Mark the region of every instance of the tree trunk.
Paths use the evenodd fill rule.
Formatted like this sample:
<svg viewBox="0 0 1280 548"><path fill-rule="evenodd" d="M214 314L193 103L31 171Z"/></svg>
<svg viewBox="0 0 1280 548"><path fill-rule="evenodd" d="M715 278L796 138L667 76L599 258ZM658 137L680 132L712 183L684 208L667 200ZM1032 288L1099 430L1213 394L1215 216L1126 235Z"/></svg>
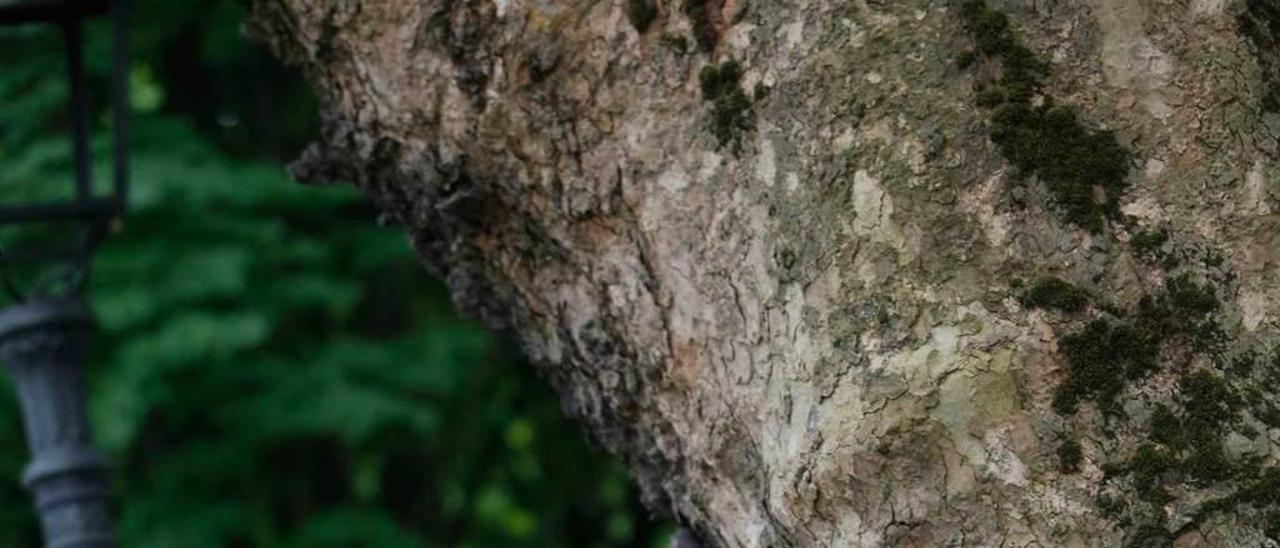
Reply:
<svg viewBox="0 0 1280 548"><path fill-rule="evenodd" d="M460 307L514 333L594 439L626 461L651 508L672 514L709 546L1272 545L1280 530L1280 353L1270 341L1280 325L1279 204L1280 8L1273 0L811 0L780 3L733 0L526 1L522 0L255 0L251 31L311 78L323 103L324 135L292 168L303 182L350 181L404 227L429 269L447 281Z"/></svg>

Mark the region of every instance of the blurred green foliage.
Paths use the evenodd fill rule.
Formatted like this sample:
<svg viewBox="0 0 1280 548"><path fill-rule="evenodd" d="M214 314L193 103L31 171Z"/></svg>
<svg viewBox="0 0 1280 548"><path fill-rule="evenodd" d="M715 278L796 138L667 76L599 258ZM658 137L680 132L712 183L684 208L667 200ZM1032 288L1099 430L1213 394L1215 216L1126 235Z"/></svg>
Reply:
<svg viewBox="0 0 1280 548"><path fill-rule="evenodd" d="M579 427L563 418L553 392L507 345L452 311L444 291L421 270L399 231L374 224L375 211L350 188L306 188L289 182L281 165L316 134L316 106L303 82L238 33L245 9L235 2L133 2L133 192L130 215L100 251L88 292L102 325L89 369L92 417L100 442L116 461L123 547L657 546L668 528L649 522L619 464L585 446ZM0 32L0 201L10 202L70 181L63 54L56 29L23 26ZM38 546L37 527L17 478L26 458L16 404L7 386L0 389L0 504L0 546ZM108 173L105 104L109 35L104 24L87 27L87 60L94 97L95 155L99 185Z"/></svg>

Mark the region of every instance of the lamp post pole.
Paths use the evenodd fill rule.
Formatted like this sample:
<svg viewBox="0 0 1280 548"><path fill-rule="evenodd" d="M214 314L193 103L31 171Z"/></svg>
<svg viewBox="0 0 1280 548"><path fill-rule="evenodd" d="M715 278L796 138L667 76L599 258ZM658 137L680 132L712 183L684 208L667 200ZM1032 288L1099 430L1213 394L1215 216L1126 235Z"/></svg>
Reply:
<svg viewBox="0 0 1280 548"><path fill-rule="evenodd" d="M24 485L33 494L47 548L103 548L115 546L112 526L107 465L104 458L92 445L84 403L82 363L88 337L92 329L91 317L83 305L74 300L48 300L19 304L0 312L0 357L7 365L17 387L31 460L22 477Z"/></svg>
<svg viewBox="0 0 1280 548"><path fill-rule="evenodd" d="M0 246L0 289L8 293L14 303L0 311L0 360L9 370L18 393L30 459L21 480L32 494L47 548L110 548L115 546L108 469L105 457L93 447L86 411L82 365L94 321L79 296L87 278L92 255L109 227L123 216L127 194L128 102L127 77L128 72L126 0L0 0L0 25L55 24L62 29L67 55L74 184L61 200L19 204L0 203L0 226L24 227L38 224L64 226L77 235L70 247L53 241L19 242L19 247ZM113 147L110 191L105 196L94 190L90 153L90 109L83 62L82 21L104 15L109 17L112 36L110 96ZM10 268L34 265L50 268L53 276L37 277L26 292L8 274Z"/></svg>

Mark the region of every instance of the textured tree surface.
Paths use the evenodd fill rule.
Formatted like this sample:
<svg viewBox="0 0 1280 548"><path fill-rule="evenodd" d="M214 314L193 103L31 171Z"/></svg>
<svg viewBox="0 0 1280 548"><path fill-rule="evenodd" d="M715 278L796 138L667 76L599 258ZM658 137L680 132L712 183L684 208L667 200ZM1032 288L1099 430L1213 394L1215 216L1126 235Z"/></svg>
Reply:
<svg viewBox="0 0 1280 548"><path fill-rule="evenodd" d="M448 281L461 307L515 333L596 440L625 459L653 508L671 512L710 546L1152 545L1263 546L1280 534L1280 353L1272 342L1280 320L1280 163L1280 7L1272 0L825 0L397 1L257 0L251 31L312 78L323 104L325 135L293 168L303 181L350 180L405 229L429 268Z"/></svg>

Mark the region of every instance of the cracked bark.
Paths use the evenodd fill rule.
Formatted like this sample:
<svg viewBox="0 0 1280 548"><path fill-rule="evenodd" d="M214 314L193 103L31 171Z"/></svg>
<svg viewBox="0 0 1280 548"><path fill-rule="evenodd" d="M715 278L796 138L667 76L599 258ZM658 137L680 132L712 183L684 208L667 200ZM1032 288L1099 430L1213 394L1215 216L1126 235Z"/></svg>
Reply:
<svg viewBox="0 0 1280 548"><path fill-rule="evenodd" d="M1235 339L1263 339L1276 331L1280 284L1275 267L1276 115L1259 110L1276 53L1237 32L1245 0L1007 0L990 3L1008 13L1021 39L1052 67L1045 87L1093 127L1114 129L1135 156L1121 208L1131 221L1095 234L1062 221L1041 184L1011 169L988 138L988 115L973 105L976 73L955 60L975 47L963 31L957 2L930 0L875 1L706 2L717 40L709 53L694 47L689 13L679 1L655 2L659 18L641 35L628 23L625 2L255 0L250 31L311 78L323 105L324 135L291 169L304 182L348 181L366 192L405 231L429 270L447 282L460 308L514 333L592 437L627 463L651 508L672 514L707 546L1115 545L1134 538L1136 526L1109 520L1094 507L1110 454L1127 454L1137 442L1094 413L1062 418L1049 405L1064 372L1056 340L1085 320L1023 307L1016 284L1051 273L1121 306L1132 305L1167 273L1135 258L1126 245L1139 227L1167 226L1183 246L1221 251L1235 280L1221 289L1224 325ZM711 133L718 107L699 91L699 71L731 59L741 64L745 92L757 89L738 151ZM1177 538L1180 545L1260 545L1262 529L1245 510L1230 509ZM1054 450L1067 434L1085 439L1085 460L1077 474L1059 472ZM1135 410L1160 398L1158 378L1123 395ZM1264 460L1275 461L1276 443L1265 441Z"/></svg>

